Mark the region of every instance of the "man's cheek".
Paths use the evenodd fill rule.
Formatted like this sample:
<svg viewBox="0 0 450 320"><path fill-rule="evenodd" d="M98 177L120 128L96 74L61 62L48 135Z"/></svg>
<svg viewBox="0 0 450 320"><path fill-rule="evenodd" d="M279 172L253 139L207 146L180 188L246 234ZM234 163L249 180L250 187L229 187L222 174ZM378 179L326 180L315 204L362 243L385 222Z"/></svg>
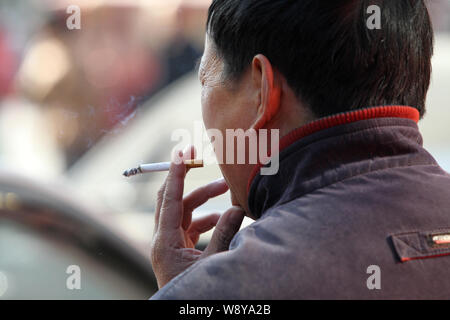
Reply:
<svg viewBox="0 0 450 320"><path fill-rule="evenodd" d="M215 113L214 106L209 96L205 93L203 94L202 95L202 115L205 127L207 129L215 128L214 117L215 119Z"/></svg>

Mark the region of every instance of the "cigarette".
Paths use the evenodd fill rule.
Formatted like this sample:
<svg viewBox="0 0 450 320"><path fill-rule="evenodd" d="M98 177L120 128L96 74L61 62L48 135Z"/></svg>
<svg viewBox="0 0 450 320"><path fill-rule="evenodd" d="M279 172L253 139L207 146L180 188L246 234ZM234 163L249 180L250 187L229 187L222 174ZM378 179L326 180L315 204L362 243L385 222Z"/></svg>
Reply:
<svg viewBox="0 0 450 320"><path fill-rule="evenodd" d="M129 177L134 176L140 174L148 173L157 172L169 171L171 163L169 162L163 162L161 163L143 164L136 168L130 169L125 171L123 174L125 177ZM203 160L185 160L184 163L188 169L196 168L200 168L204 167Z"/></svg>

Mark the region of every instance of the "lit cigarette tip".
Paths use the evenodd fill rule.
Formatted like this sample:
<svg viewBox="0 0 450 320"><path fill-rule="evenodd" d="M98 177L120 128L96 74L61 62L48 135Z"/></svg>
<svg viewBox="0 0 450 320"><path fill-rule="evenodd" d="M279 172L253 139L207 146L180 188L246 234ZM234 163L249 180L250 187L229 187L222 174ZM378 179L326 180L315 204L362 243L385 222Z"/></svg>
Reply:
<svg viewBox="0 0 450 320"><path fill-rule="evenodd" d="M142 171L140 167L136 168L134 168L132 169L127 170L122 174L126 177L130 177L136 175L140 173L142 173Z"/></svg>

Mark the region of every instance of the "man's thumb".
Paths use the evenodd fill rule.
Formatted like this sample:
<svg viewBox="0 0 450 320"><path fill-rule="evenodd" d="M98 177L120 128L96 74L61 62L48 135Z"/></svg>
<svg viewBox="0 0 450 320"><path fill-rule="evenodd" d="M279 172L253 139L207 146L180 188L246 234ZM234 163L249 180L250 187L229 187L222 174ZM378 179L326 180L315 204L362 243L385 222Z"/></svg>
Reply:
<svg viewBox="0 0 450 320"><path fill-rule="evenodd" d="M204 252L204 256L208 256L217 253L228 250L230 242L231 242L234 236L239 230L243 220L245 216L245 211L241 207L235 206L223 213L216 226L210 242L208 246Z"/></svg>

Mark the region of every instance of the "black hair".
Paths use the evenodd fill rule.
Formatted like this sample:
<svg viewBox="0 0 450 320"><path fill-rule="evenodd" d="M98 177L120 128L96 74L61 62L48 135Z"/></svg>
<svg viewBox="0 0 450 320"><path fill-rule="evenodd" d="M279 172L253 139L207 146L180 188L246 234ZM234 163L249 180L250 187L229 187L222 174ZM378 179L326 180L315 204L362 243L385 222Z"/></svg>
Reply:
<svg viewBox="0 0 450 320"><path fill-rule="evenodd" d="M423 0L214 0L208 11L207 31L225 65L225 78L238 80L251 64L253 57L257 54L264 54L276 69L283 74L292 89L317 117L373 106L388 105L407 105L417 108L423 117L425 110L425 102L431 75L431 59L433 52L433 30L426 5ZM368 7L376 4L381 10L381 29L368 28Z"/></svg>

